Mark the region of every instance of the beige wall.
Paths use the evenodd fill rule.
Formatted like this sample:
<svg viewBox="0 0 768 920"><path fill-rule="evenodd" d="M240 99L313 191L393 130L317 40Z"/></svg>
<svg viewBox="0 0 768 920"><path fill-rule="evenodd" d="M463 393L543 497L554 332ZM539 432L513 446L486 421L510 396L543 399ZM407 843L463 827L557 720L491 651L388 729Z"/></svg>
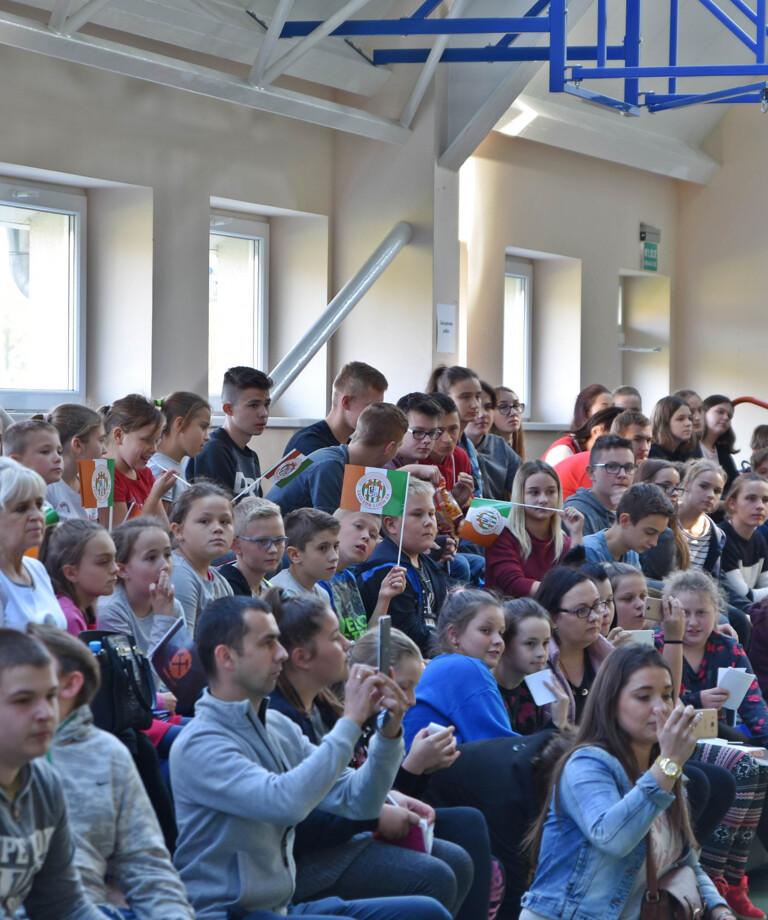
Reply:
<svg viewBox="0 0 768 920"><path fill-rule="evenodd" d="M501 376L501 330L503 310L504 254L509 247L570 257L581 262L581 302L580 341L560 324L549 342L537 342L534 348L544 361L554 352L554 359L544 366L547 386L559 392L565 388L567 399L550 394L539 397L540 407L550 415L538 420L565 424L569 419L563 412L566 405L572 406L579 378L582 386L599 380L612 388L620 383L621 364L617 335L617 308L620 271L639 268L639 226L642 220L663 230L659 272L675 276L677 238L677 183L673 180L523 140L492 133L479 148L474 158L475 203L472 235L468 243L468 363L494 380ZM559 407L560 417L551 416L552 405Z"/></svg>
<svg viewBox="0 0 768 920"><path fill-rule="evenodd" d="M768 401L768 388L765 371L768 342L766 230L768 226L768 188L765 181L765 130L768 125L755 106L734 105L707 141L706 150L722 162L722 167L707 187L680 184L680 245L677 304L673 317L676 348L673 354L673 387L693 387L704 397L712 393L723 393L732 398L746 394ZM768 411L746 406L736 410L735 427L741 452L736 459L749 459L748 443L753 426L768 423Z"/></svg>

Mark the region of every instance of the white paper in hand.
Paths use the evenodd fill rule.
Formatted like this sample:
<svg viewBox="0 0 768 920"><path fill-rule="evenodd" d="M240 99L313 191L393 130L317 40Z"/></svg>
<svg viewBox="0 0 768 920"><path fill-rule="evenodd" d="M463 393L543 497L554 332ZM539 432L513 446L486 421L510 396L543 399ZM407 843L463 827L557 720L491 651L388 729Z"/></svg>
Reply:
<svg viewBox="0 0 768 920"><path fill-rule="evenodd" d="M741 668L719 668L717 686L728 690L730 694L722 708L737 711L755 676Z"/></svg>
<svg viewBox="0 0 768 920"><path fill-rule="evenodd" d="M527 686L530 691L536 705L541 706L556 702L558 698L549 688L545 686L545 681L552 684L556 681L550 669L546 669L527 675L524 679Z"/></svg>

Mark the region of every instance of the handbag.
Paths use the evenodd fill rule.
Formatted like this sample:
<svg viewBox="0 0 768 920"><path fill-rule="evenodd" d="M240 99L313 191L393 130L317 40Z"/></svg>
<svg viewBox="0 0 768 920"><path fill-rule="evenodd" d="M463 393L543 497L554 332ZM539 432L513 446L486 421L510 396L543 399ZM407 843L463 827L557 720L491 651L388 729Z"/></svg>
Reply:
<svg viewBox="0 0 768 920"><path fill-rule="evenodd" d="M93 650L101 670L101 685L91 705L95 726L114 734L119 734L128 729L145 730L151 727L155 702L154 682L150 663L137 646L134 637L130 634L101 630L91 630L80 633L80 639L89 644L99 642L102 648Z"/></svg>
<svg viewBox="0 0 768 920"><path fill-rule="evenodd" d="M652 850L651 833L646 835L646 865L647 889L643 898L640 916L642 920L704 920L706 910L694 869L689 866L681 866L666 873L662 878L658 879Z"/></svg>

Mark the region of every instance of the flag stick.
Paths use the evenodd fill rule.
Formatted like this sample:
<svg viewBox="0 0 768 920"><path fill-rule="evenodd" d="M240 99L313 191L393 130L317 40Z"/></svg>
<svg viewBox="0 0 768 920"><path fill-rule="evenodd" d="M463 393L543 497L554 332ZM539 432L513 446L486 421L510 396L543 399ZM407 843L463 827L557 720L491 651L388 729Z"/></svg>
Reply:
<svg viewBox="0 0 768 920"><path fill-rule="evenodd" d="M546 510L558 512L562 512L565 508L552 508L548 506L533 505L529 504L507 501L509 502L502 502L502 504L508 504L520 507L529 508L535 510Z"/></svg>
<svg viewBox="0 0 768 920"><path fill-rule="evenodd" d="M114 505L109 505L108 529L110 533L113 529L113 517Z"/></svg>
<svg viewBox="0 0 768 920"><path fill-rule="evenodd" d="M406 471L407 478L406 483L406 492L403 510L400 539L399 540L397 562L397 566L400 567L401 556L402 552L403 536L407 506L408 488L410 480L410 472Z"/></svg>
<svg viewBox="0 0 768 920"><path fill-rule="evenodd" d="M262 480L267 473L265 473L257 479L252 482L247 488L243 490L231 500L233 505L242 497L249 493L256 488L256 487ZM266 472L270 472L269 470Z"/></svg>
<svg viewBox="0 0 768 920"><path fill-rule="evenodd" d="M187 486L190 486L190 483L186 480L174 470L169 468L165 467L158 463L157 465L164 472L174 472L176 480Z"/></svg>
<svg viewBox="0 0 768 920"><path fill-rule="evenodd" d="M132 511L136 504L134 500L128 507L126 515L124 520L128 520Z"/></svg>

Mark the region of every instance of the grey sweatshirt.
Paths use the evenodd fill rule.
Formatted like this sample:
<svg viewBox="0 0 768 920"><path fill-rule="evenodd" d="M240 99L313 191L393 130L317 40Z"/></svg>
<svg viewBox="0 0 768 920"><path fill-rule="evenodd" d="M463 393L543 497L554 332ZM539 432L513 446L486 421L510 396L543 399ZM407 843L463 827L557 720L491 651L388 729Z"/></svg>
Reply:
<svg viewBox="0 0 768 920"><path fill-rule="evenodd" d="M138 920L195 920L179 876L173 866L154 812L127 748L113 736L95 727L89 706L81 706L58 729L50 754L53 765L62 780L69 813L69 821L76 848L74 863L79 871L88 896L96 903L108 904L105 876L109 873L114 878Z"/></svg>
<svg viewBox="0 0 768 920"><path fill-rule="evenodd" d="M205 608L212 600L233 594L232 588L223 576L213 568L209 569L209 579L204 580L199 576L181 553L173 551L173 568L171 574L171 581L174 587L176 600L181 603L186 626L190 636L194 637L197 620Z"/></svg>
<svg viewBox="0 0 768 920"><path fill-rule="evenodd" d="M615 520L615 512L606 508L596 499L590 489L581 487L563 503L565 508L574 507L584 515L583 536L599 532L612 526Z"/></svg>
<svg viewBox="0 0 768 920"><path fill-rule="evenodd" d="M65 798L60 783L51 766L38 759L21 768L22 785L12 804L0 788L0 918L12 918L19 907L23 905L29 920L104 920L103 914L87 900L74 861L74 848L70 834Z"/></svg>
<svg viewBox="0 0 768 920"><path fill-rule="evenodd" d="M283 912L294 892L293 828L316 807L351 818L372 819L378 817L403 756L403 739L386 739L378 734L373 738L366 763L356 771L348 768L360 730L354 722L343 717L316 747L302 733L298 726L280 713L269 711L267 700L258 714L249 701L222 702L206 691L196 705L196 716L182 731L171 748L170 763L180 841L174 858L199 920L226 920L229 911L235 907L247 913L261 909Z"/></svg>
<svg viewBox="0 0 768 920"><path fill-rule="evenodd" d="M502 437L492 434L486 434L475 446L484 479L484 497L499 500L509 500L515 475L522 464L521 458Z"/></svg>

